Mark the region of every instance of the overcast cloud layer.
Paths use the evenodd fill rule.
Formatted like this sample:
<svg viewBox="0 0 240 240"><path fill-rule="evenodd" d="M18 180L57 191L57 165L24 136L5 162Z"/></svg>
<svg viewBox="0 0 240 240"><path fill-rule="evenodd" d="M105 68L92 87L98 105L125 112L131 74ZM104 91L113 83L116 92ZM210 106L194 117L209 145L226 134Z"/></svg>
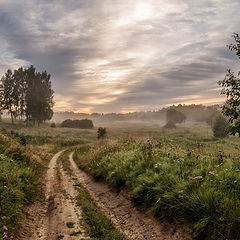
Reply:
<svg viewBox="0 0 240 240"><path fill-rule="evenodd" d="M157 109L167 105L182 103L194 103L213 104L222 102L223 98L219 95L218 80L223 79L227 68L240 69L239 59L225 47L234 40L230 37L233 32L240 32L240 0L203 0L199 1L185 0L70 0L40 0L0 0L0 71L1 75L9 68L14 69L20 66L35 65L38 71L47 70L52 76L52 81L55 94L55 111L102 112L125 112Z"/></svg>

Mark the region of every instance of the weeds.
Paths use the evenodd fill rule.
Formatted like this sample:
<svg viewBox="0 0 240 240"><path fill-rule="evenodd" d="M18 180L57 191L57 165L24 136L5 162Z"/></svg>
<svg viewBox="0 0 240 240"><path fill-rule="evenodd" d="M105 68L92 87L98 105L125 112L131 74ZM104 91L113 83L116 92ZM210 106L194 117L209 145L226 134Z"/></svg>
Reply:
<svg viewBox="0 0 240 240"><path fill-rule="evenodd" d="M89 236L93 239L116 240L123 240L125 239L122 234L115 229L112 224L111 221L102 214L96 204L94 203L86 189L81 185L78 189L77 203L82 209L83 218L87 225L87 232Z"/></svg>
<svg viewBox="0 0 240 240"><path fill-rule="evenodd" d="M77 150L74 155L75 160L79 166L93 175L97 179L101 178L105 180L119 191L123 189L128 193L134 203L150 210L154 215L159 216L164 215L193 223L195 232L197 233L200 239L240 239L240 201L239 197L240 187L240 167L238 151L232 150L230 155L230 147L226 142L214 141L211 146L205 145L205 141L195 141L183 139L170 139L149 140L146 142L122 139L115 141L109 140L104 142L98 143L91 147L82 147ZM224 144L226 153L221 152ZM189 151L189 145L193 146ZM185 145L185 142L191 143Z"/></svg>
<svg viewBox="0 0 240 240"><path fill-rule="evenodd" d="M68 228L74 228L75 223L73 222L67 222L66 225Z"/></svg>

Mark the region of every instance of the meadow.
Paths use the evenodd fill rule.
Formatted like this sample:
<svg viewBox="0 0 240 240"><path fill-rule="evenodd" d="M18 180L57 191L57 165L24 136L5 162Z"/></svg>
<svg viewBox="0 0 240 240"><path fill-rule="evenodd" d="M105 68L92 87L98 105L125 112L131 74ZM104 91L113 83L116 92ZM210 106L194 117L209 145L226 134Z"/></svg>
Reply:
<svg viewBox="0 0 240 240"><path fill-rule="evenodd" d="M28 206L37 200L41 202L43 192L42 185L43 187L44 177L49 161L54 154L61 149L78 144L86 143L95 139L95 134L90 131L55 128L51 128L49 124L42 125L40 128L36 127L27 127L22 123L12 125L8 120L0 121L0 208L0 239L9 239L13 236L15 237L20 229L21 225L25 220Z"/></svg>
<svg viewBox="0 0 240 240"><path fill-rule="evenodd" d="M74 157L79 166L97 179L106 181L118 191L122 191L139 207L146 209L159 218L164 216L171 220L175 219L179 221L192 224L196 238L201 239L240 239L240 202L239 198L240 184L240 164L239 160L240 146L240 139L232 136L224 139L218 139L213 137L210 127L204 123L192 123L188 122L173 130L161 129L158 125L142 126L140 124L125 126L109 129L109 137L94 144L85 144L76 150Z"/></svg>
<svg viewBox="0 0 240 240"><path fill-rule="evenodd" d="M52 155L60 149L69 148L75 150L74 159L80 168L91 174L98 180L105 181L117 191L122 192L133 201L136 206L145 209L158 218L166 217L171 221L178 221L188 224L192 224L196 238L201 239L240 239L240 201L239 197L240 187L240 164L239 160L240 146L240 138L231 136L223 139L214 138L209 124L201 122L186 122L180 125L175 129L162 129L164 122L126 122L122 121L101 126L107 127L107 135L105 139L97 140L97 126L92 130L86 130L52 127L48 124L43 125L39 128L28 128L23 125L12 125L1 121L1 149L0 162L1 166L0 181L1 210L0 215L1 225L7 227L10 235L15 232L24 218L26 206L34 201L41 185L43 173ZM1 227L0 234L3 234L5 230Z"/></svg>

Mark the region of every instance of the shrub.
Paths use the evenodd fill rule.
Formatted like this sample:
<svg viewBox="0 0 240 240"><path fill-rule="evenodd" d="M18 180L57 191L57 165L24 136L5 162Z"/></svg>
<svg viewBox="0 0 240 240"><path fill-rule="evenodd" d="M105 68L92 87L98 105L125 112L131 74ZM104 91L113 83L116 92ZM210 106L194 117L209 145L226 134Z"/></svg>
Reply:
<svg viewBox="0 0 240 240"><path fill-rule="evenodd" d="M89 119L75 120L68 119L66 120L61 123L61 127L73 128L88 129L92 129L94 126L92 120Z"/></svg>
<svg viewBox="0 0 240 240"><path fill-rule="evenodd" d="M56 128L56 124L55 123L51 123L50 127L55 128Z"/></svg>
<svg viewBox="0 0 240 240"><path fill-rule="evenodd" d="M97 134L97 138L100 139L105 137L107 133L106 128L99 127L98 130Z"/></svg>
<svg viewBox="0 0 240 240"><path fill-rule="evenodd" d="M170 121L175 124L177 123L181 123L185 121L186 120L186 116L183 113L171 108L169 109L168 109L166 114L167 120L167 122L171 122Z"/></svg>
<svg viewBox="0 0 240 240"><path fill-rule="evenodd" d="M223 138L227 136L227 121L225 117L221 115L220 115L218 116L217 116L215 120L212 128L213 132L213 134L214 136L219 138Z"/></svg>

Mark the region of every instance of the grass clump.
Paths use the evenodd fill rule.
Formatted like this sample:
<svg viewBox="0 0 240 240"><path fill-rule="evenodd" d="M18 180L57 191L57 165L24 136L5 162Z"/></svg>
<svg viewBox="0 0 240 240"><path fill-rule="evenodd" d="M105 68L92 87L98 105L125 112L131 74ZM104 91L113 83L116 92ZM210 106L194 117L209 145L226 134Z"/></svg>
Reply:
<svg viewBox="0 0 240 240"><path fill-rule="evenodd" d="M199 141L178 137L180 138L159 139L144 141L138 141L130 139L109 140L90 146L84 146L78 149L74 154L74 158L79 166L90 173L96 178L104 179L119 191L123 189L127 191L132 200L135 204L149 209L154 215L159 216L164 215L194 224L194 229L200 239L240 239L240 201L239 197L240 187L240 173L239 152L232 147L237 145L237 139L230 139L226 141L220 140L215 140L206 144L205 138Z"/></svg>
<svg viewBox="0 0 240 240"><path fill-rule="evenodd" d="M73 222L67 222L66 225L68 228L74 228L75 223Z"/></svg>

